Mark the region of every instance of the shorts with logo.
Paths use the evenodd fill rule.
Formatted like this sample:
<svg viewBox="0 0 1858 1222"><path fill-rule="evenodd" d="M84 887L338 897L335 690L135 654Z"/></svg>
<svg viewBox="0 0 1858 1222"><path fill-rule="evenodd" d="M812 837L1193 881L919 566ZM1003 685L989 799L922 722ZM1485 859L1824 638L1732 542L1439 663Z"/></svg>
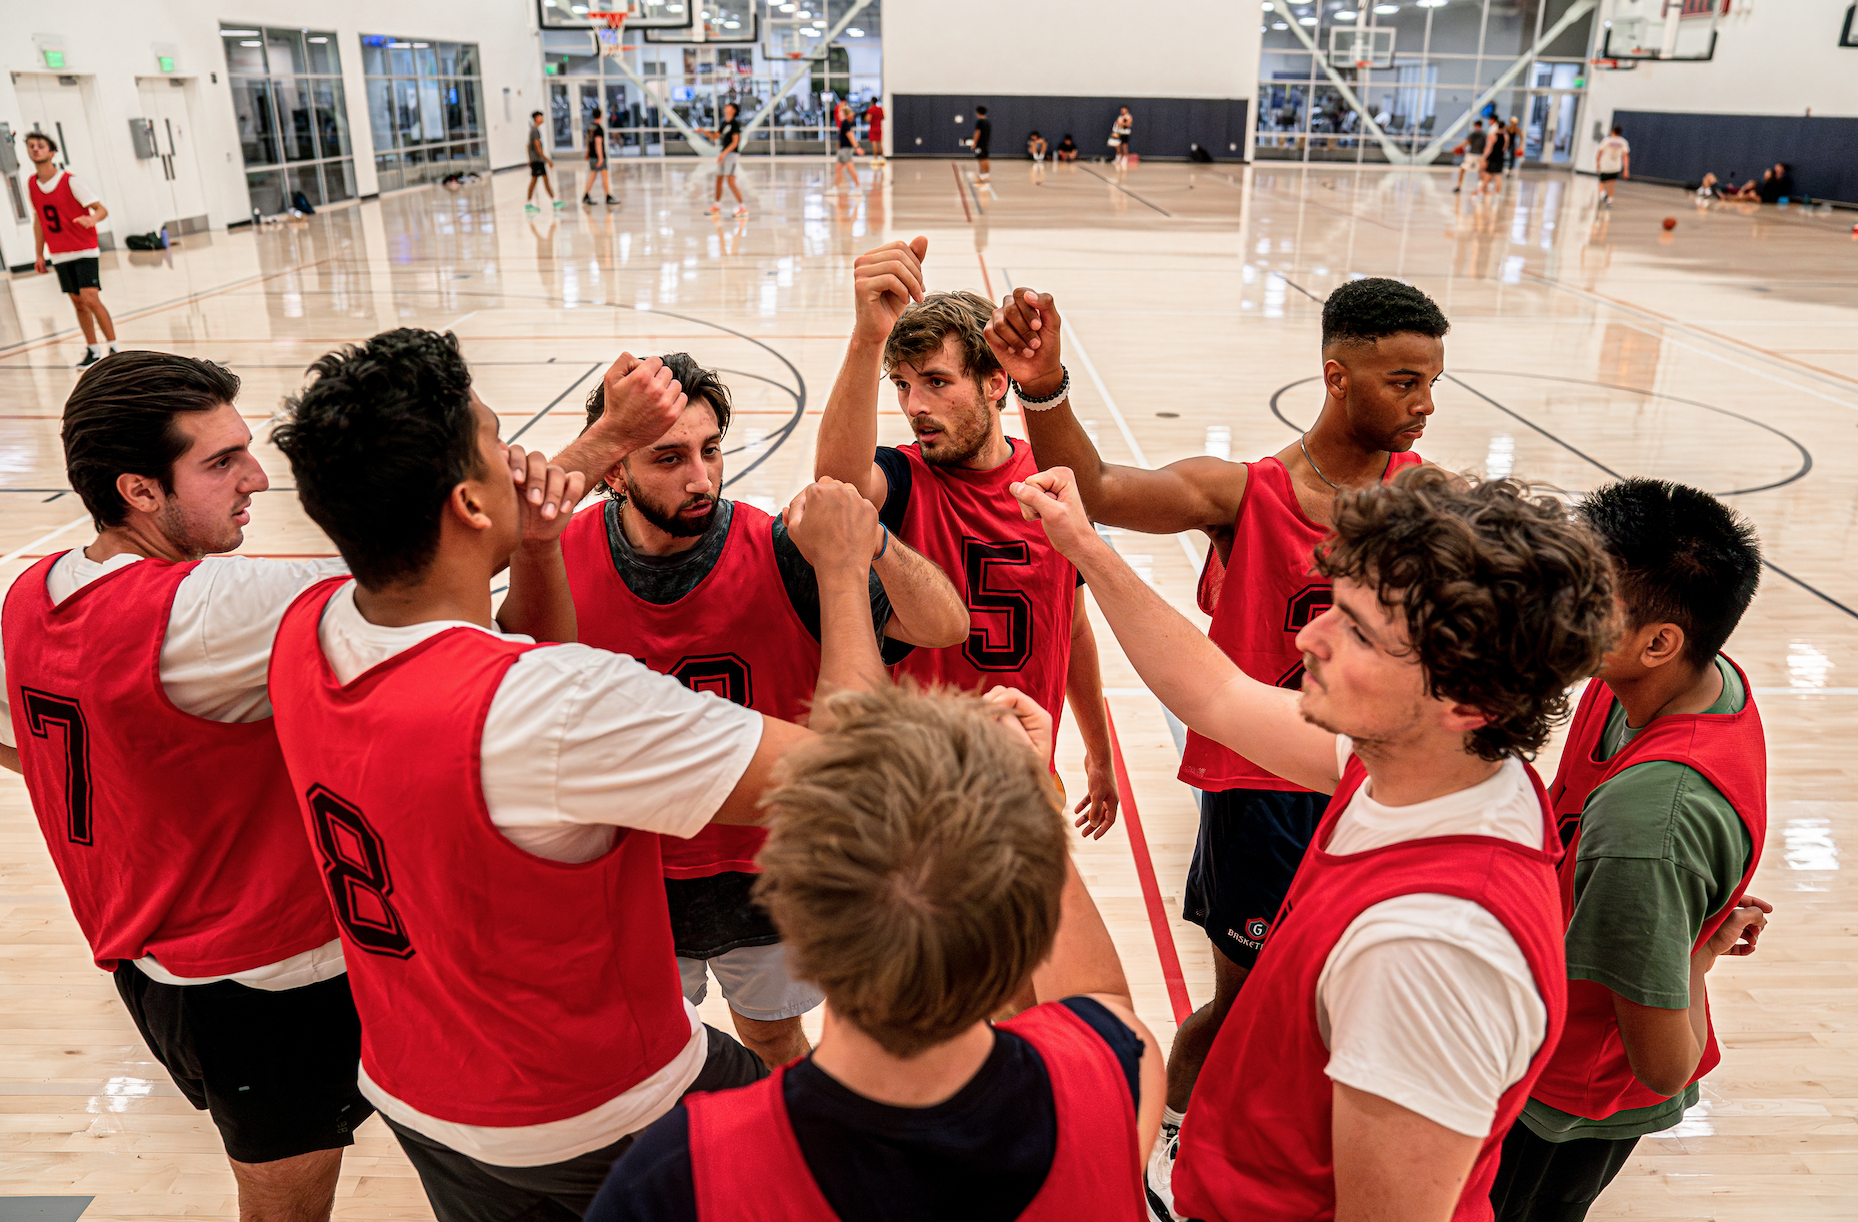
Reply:
<svg viewBox="0 0 1858 1222"><path fill-rule="evenodd" d="M130 963L120 962L114 974L117 988L146 1044L194 1108L208 1110L233 1161L263 1163L353 1144L353 1130L375 1111L357 1088L361 1030L346 975L289 990L266 991L231 981L182 986L156 981Z"/></svg>
<svg viewBox="0 0 1858 1222"><path fill-rule="evenodd" d="M1248 969L1253 966L1330 798L1305 791L1232 790L1202 792L1199 830L1183 893L1183 918L1202 927L1217 949L1236 964Z"/></svg>
<svg viewBox="0 0 1858 1222"><path fill-rule="evenodd" d="M61 291L67 294L75 294L86 288L100 289L100 258L95 255L53 264Z"/></svg>
<svg viewBox="0 0 1858 1222"><path fill-rule="evenodd" d="M704 877L665 880L668 909L684 993L694 1006L707 994L707 977L714 974L730 1007L741 1016L762 1021L775 1021L800 1015L821 1004L824 995L813 985L794 980L788 973L785 953L770 917L751 897L756 874L728 872Z"/></svg>

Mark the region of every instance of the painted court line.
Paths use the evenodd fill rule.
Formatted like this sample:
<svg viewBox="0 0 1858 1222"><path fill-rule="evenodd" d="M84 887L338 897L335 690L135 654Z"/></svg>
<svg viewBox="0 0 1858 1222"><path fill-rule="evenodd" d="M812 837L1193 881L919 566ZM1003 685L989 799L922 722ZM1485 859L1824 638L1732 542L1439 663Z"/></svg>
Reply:
<svg viewBox="0 0 1858 1222"><path fill-rule="evenodd" d="M1110 735L1113 767L1120 798L1125 827L1176 1025L1183 1023L1193 1012L1164 903L1161 894L1111 710L1106 698L1105 713Z"/></svg>
<svg viewBox="0 0 1858 1222"><path fill-rule="evenodd" d="M91 520L90 515L87 513L64 524L15 550L0 557L0 566L26 555L43 544L47 543L75 527Z"/></svg>

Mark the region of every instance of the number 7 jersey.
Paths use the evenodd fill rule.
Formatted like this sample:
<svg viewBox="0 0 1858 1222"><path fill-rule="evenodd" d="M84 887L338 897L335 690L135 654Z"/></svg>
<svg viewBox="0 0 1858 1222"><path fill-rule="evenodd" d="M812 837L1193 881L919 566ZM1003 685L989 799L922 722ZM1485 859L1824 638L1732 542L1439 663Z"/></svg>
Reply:
<svg viewBox="0 0 1858 1222"><path fill-rule="evenodd" d="M893 675L983 692L999 683L1025 690L1052 715L1055 730L1063 714L1078 572L1049 542L1040 523L1025 521L1008 485L1027 478L1038 470L1031 448L1024 440L1008 437L1014 456L988 472L926 464L916 443L897 448L910 465L910 492L898 537L941 567L962 595L971 619L967 642L939 649L919 648L893 668Z"/></svg>

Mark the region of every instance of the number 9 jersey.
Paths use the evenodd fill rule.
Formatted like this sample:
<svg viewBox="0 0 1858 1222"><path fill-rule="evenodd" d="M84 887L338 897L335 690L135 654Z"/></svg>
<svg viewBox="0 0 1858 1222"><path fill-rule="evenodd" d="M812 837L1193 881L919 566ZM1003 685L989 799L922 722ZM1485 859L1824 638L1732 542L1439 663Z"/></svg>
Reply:
<svg viewBox="0 0 1858 1222"><path fill-rule="evenodd" d="M1055 732L1063 714L1078 574L1074 566L1051 546L1039 522L1025 520L1009 487L1039 470L1029 443L1009 436L1013 457L990 471L927 464L915 442L877 455L891 488L882 516L900 538L941 567L962 595L971 616L967 642L939 649L919 648L893 668L893 675L983 692L997 684L1023 689L1051 714Z"/></svg>

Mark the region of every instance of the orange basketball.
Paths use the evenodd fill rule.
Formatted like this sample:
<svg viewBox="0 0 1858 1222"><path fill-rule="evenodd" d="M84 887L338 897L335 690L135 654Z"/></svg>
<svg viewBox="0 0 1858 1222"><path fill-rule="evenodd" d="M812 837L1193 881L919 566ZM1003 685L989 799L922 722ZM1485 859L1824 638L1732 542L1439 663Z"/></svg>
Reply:
<svg viewBox="0 0 1858 1222"><path fill-rule="evenodd" d="M1668 217L1662 221L1662 228L1668 231L1674 229L1677 224L1676 218Z"/></svg>

